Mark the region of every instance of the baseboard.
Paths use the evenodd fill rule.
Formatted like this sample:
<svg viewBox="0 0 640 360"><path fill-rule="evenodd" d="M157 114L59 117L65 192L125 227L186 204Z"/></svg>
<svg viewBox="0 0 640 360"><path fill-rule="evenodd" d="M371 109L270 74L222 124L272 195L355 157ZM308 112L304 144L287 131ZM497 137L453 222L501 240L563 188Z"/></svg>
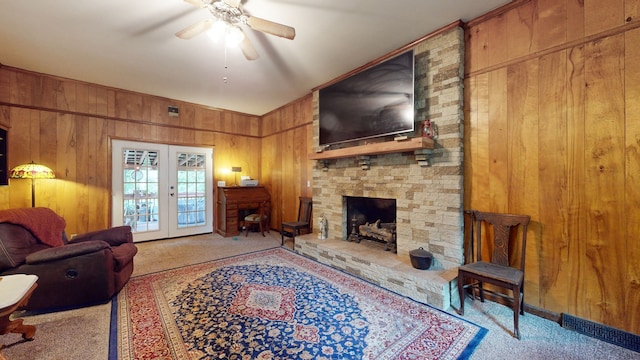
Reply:
<svg viewBox="0 0 640 360"><path fill-rule="evenodd" d="M640 352L640 336L635 334L631 333L605 325L576 317L575 316L563 313L561 321L561 326L567 329L575 331L579 333L637 352Z"/></svg>

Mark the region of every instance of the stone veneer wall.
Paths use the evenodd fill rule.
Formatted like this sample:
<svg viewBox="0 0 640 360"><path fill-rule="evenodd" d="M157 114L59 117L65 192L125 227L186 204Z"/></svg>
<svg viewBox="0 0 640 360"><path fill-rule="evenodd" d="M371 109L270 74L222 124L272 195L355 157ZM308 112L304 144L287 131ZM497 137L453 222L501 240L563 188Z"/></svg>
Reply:
<svg viewBox="0 0 640 360"><path fill-rule="evenodd" d="M357 158L330 160L326 170L319 161L313 172L313 203L315 217L325 216L328 220L329 238L342 239L347 237L348 225L343 212L343 195L388 198L395 198L397 202L397 233L398 255L408 257L408 251L422 247L434 254L434 268L446 269L457 266L463 261L463 103L463 82L464 50L463 28L456 27L426 40L414 46L415 66L415 88L416 128L420 129L422 120L429 118L436 124L438 131L435 149L431 152L431 166L421 166L413 153L401 153L370 156L370 170L363 170ZM317 149L319 144L318 111L318 91L313 94L313 140ZM318 221L314 221L314 232L318 232Z"/></svg>

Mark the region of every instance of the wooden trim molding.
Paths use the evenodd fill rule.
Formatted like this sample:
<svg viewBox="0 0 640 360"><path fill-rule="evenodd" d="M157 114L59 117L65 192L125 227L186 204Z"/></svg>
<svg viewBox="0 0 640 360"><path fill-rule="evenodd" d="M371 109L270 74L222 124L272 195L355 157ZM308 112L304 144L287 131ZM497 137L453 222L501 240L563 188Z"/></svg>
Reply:
<svg viewBox="0 0 640 360"><path fill-rule="evenodd" d="M506 67L511 65L525 62L533 59L542 57L549 54L587 44L598 40L616 35L640 28L640 20L630 20L625 24L600 33L595 34L576 40L565 43L536 52L524 56L486 67L476 71L465 73L465 78L472 77Z"/></svg>
<svg viewBox="0 0 640 360"><path fill-rule="evenodd" d="M53 109L45 107L9 103L0 101L0 106L4 106L11 107L28 109L33 110L51 112L61 114L72 115L116 121L142 125L154 126L166 128L171 128L181 130L191 130L205 132L238 136L261 139L263 137L261 136L241 134L217 130L212 130L201 128L180 126L176 125L157 123L149 121L130 119L126 119L118 117L73 111L69 110Z"/></svg>
<svg viewBox="0 0 640 360"><path fill-rule="evenodd" d="M512 9L520 6L531 1L532 0L514 0L509 3L493 10L469 21L465 24L465 28L469 28L486 21L494 17L499 16L511 10Z"/></svg>
<svg viewBox="0 0 640 360"><path fill-rule="evenodd" d="M457 20L435 31L428 34L405 45L376 59L365 64L319 86L312 89L312 93L316 91L343 80L353 75L393 57L409 50L425 40L435 37L456 27L463 27L464 23L460 20Z"/></svg>

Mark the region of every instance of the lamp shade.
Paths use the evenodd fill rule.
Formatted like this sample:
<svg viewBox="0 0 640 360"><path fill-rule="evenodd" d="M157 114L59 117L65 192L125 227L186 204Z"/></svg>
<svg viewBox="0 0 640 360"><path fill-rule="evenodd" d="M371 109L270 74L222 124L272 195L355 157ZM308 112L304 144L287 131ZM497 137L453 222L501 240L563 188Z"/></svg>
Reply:
<svg viewBox="0 0 640 360"><path fill-rule="evenodd" d="M16 179L51 179L55 178L55 174L51 169L44 165L39 164L31 163L19 165L10 170L9 177Z"/></svg>

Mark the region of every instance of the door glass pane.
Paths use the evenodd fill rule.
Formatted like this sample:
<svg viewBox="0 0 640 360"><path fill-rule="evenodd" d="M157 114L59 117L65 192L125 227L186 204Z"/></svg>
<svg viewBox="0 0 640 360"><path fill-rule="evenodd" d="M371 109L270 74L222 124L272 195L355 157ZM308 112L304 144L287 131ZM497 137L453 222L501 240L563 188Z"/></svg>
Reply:
<svg viewBox="0 0 640 360"><path fill-rule="evenodd" d="M158 220L158 152L141 149L124 148L123 153L123 224L131 226L133 232L157 231L159 227Z"/></svg>
<svg viewBox="0 0 640 360"><path fill-rule="evenodd" d="M202 226L206 221L206 214L205 171L205 155L194 153L177 153L177 205L178 228L194 226Z"/></svg>

